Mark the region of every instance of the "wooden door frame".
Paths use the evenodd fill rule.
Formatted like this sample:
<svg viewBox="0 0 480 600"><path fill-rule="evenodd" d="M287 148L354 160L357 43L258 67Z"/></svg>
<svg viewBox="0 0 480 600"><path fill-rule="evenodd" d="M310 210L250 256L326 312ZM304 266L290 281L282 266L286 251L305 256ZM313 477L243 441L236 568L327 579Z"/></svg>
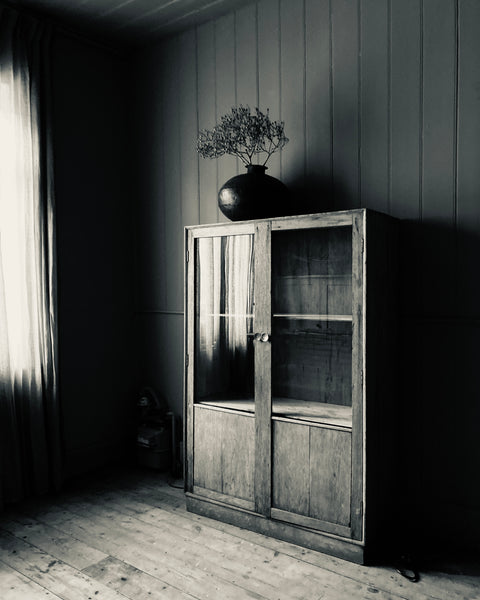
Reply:
<svg viewBox="0 0 480 600"><path fill-rule="evenodd" d="M364 526L365 502L365 461L366 457L365 438L365 419L366 409L365 394L366 374L365 370L366 326L366 254L365 250L366 216L366 210L356 211L352 216L352 464L351 533L352 539L363 541L365 536Z"/></svg>
<svg viewBox="0 0 480 600"><path fill-rule="evenodd" d="M200 238L220 237L249 234L255 236L255 225L251 222L242 222L237 224L227 223L222 223L210 225L190 226L185 227L184 261L184 391L184 488L186 492L193 493L194 483L194 378L195 356L195 322L196 282L195 268L196 254L196 240Z"/></svg>
<svg viewBox="0 0 480 600"><path fill-rule="evenodd" d="M254 481L255 511L266 517L270 517L271 505L271 458L272 452L271 415L272 411L271 388L271 344L270 339L268 341L254 340L255 372L255 466ZM260 221L255 224L254 251L255 256L254 277L254 288L255 316L254 321L255 331L259 333L267 333L271 338L271 221Z"/></svg>
<svg viewBox="0 0 480 600"><path fill-rule="evenodd" d="M351 516L350 535L353 540L364 541L365 537L365 464L366 456L364 422L365 424L365 383L366 379L365 366L366 296L366 258L365 245L366 223L366 209L357 209L322 215L307 215L294 218L272 220L272 231L327 228L347 226L352 227L352 433L352 452L351 497L350 512Z"/></svg>

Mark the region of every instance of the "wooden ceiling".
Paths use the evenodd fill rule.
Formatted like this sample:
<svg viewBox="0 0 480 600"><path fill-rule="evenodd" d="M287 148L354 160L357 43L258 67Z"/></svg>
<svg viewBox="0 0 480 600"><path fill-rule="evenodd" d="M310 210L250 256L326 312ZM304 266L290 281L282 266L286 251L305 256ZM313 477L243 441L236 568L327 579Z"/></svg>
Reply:
<svg viewBox="0 0 480 600"><path fill-rule="evenodd" d="M106 43L118 46L141 46L150 44L165 36L217 17L229 11L252 2L254 0L7 0L8 5L25 9L34 14L47 16L58 24Z"/></svg>

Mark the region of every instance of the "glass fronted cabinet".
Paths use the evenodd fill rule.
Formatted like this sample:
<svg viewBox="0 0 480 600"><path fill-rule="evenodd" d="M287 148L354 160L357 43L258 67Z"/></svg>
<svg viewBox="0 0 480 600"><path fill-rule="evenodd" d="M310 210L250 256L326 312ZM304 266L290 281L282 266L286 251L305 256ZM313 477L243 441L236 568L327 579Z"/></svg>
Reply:
<svg viewBox="0 0 480 600"><path fill-rule="evenodd" d="M394 482L389 483L393 457L393 422L396 331L396 221L384 215L363 209L350 211L186 228L185 448L187 505L188 509L359 562L365 562L368 545L374 545L387 518Z"/></svg>

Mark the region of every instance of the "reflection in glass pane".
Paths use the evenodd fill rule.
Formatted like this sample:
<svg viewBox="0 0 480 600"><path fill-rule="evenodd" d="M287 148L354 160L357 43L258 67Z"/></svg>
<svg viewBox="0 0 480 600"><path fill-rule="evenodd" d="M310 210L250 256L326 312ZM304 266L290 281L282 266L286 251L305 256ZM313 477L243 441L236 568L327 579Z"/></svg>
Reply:
<svg viewBox="0 0 480 600"><path fill-rule="evenodd" d="M272 237L273 277L273 313L285 315L331 315L336 317L351 316L352 308L352 262L351 227L332 228L275 232Z"/></svg>
<svg viewBox="0 0 480 600"><path fill-rule="evenodd" d="M195 360L196 380L195 401L212 401L223 405L230 400L231 407L239 407L245 410L253 410L254 381L253 364L253 235L237 235L197 239L196 249L197 272L196 321L196 353Z"/></svg>

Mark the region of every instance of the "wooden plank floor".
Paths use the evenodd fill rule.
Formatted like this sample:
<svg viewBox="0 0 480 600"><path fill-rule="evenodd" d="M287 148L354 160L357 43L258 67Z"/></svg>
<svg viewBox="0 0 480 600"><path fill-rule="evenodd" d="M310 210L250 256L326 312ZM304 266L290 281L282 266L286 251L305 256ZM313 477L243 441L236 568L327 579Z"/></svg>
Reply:
<svg viewBox="0 0 480 600"><path fill-rule="evenodd" d="M402 599L423 600L440 599L451 600L480 599L480 569L455 565L422 573L419 583L412 583L397 573L393 567L364 567L186 512L183 491L169 484L164 476L148 470L130 469L106 473L57 496L26 503L0 515L0 600L62 599L67 600L159 599L180 600L264 600L395 600Z"/></svg>

